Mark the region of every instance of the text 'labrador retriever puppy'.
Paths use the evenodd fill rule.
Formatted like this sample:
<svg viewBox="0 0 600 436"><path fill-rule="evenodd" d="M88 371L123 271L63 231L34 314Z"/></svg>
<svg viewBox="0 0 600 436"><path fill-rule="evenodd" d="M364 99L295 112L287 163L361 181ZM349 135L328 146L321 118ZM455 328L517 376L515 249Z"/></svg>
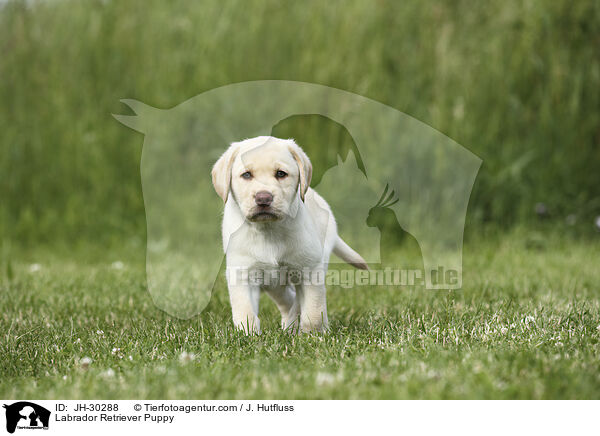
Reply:
<svg viewBox="0 0 600 436"><path fill-rule="evenodd" d="M336 222L329 206L323 198L309 187L312 173L311 162L302 149L291 139L285 140L273 137L261 136L232 144L212 168L212 179L215 190L225 203L222 232L227 268L227 279L234 325L248 333L260 333L259 308L260 291L265 291L276 304L282 314L282 328L294 331L325 331L328 326L325 280L330 255L332 251L346 262L360 269L368 269L364 259L344 242L337 234Z"/></svg>

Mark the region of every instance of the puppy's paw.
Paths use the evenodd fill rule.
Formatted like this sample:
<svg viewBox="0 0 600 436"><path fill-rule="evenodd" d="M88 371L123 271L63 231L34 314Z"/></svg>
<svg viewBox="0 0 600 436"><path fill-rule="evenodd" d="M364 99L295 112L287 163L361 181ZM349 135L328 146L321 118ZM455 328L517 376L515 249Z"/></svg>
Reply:
<svg viewBox="0 0 600 436"><path fill-rule="evenodd" d="M260 321L258 317L249 317L241 318L237 319L234 319L234 325L237 330L241 330L247 335L260 335Z"/></svg>
<svg viewBox="0 0 600 436"><path fill-rule="evenodd" d="M305 333L325 333L329 330L327 317L322 315L321 317L315 317L311 319L304 317L303 316L300 322L300 330Z"/></svg>

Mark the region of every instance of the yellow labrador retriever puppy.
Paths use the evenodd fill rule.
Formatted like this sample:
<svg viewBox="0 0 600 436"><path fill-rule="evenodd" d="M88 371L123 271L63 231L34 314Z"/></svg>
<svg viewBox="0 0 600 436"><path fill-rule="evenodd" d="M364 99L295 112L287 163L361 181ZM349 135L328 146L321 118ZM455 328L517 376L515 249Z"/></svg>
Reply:
<svg viewBox="0 0 600 436"><path fill-rule="evenodd" d="M283 328L297 331L298 325L302 331L326 331L328 324L326 301L325 277L331 251L357 268L366 269L367 265L361 256L349 247L337 234L336 222L329 206L323 198L309 187L312 173L311 161L293 139L285 140L273 137L263 136L233 143L213 166L212 179L215 190L225 203L222 232L227 268L227 279L234 325L248 333L260 333L260 322L258 317L260 292L265 290L281 312Z"/></svg>

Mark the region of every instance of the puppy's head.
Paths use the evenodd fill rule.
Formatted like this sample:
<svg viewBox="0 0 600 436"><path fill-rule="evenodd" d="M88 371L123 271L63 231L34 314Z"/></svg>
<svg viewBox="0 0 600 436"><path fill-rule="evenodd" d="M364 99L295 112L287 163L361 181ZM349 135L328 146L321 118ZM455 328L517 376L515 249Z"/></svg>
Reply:
<svg viewBox="0 0 600 436"><path fill-rule="evenodd" d="M303 202L312 174L312 166L309 159L299 146L291 139L286 140L264 136L230 144L229 148L216 163L212 171L213 184L218 195L226 202L230 191L247 220L254 222L278 221L287 216L295 216L299 200Z"/></svg>

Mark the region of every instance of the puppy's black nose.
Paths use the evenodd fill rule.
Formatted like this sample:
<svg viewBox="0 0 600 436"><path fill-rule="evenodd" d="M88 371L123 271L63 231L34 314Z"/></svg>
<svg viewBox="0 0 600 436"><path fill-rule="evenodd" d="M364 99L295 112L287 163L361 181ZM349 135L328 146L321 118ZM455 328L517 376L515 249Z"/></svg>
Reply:
<svg viewBox="0 0 600 436"><path fill-rule="evenodd" d="M255 194L255 201L257 205L265 207L270 206L273 200L273 198L272 194L266 191L261 191Z"/></svg>

